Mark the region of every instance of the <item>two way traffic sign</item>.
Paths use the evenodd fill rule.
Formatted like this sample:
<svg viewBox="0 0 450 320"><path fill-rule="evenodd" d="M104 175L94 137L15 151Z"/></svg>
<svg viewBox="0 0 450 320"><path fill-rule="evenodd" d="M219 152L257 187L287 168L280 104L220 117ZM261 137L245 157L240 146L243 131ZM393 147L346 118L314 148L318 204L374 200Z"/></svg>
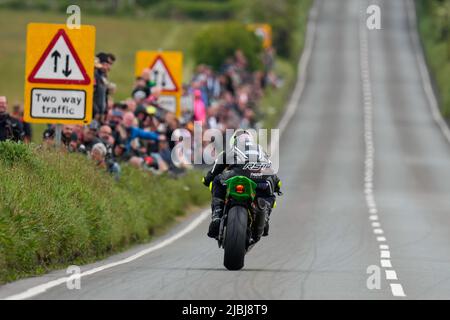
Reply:
<svg viewBox="0 0 450 320"><path fill-rule="evenodd" d="M136 55L136 66L135 70L136 76L140 76L144 69L150 69L150 79L155 83L157 87L160 87L162 92L158 101L161 107L180 116L181 111L180 104L182 77L183 56L182 52L172 51L139 51Z"/></svg>
<svg viewBox="0 0 450 320"><path fill-rule="evenodd" d="M27 37L27 47L24 118L26 122L64 124L86 124L90 122L92 117L93 81L95 42L95 27L83 25L80 29L68 29L65 25L47 24L28 24Z"/></svg>

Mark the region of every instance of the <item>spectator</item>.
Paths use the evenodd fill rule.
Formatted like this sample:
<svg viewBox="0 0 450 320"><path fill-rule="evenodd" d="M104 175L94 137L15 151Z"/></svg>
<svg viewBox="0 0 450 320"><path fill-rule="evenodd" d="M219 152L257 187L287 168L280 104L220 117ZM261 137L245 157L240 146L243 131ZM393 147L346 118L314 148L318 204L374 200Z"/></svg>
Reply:
<svg viewBox="0 0 450 320"><path fill-rule="evenodd" d="M92 148L91 155L91 159L95 161L97 166L101 168L105 169L107 168L106 163L106 155L107 151L105 146L101 143L96 143Z"/></svg>
<svg viewBox="0 0 450 320"><path fill-rule="evenodd" d="M83 135L83 142L80 146L80 150L84 153L89 154L91 151L94 145L100 142L102 142L97 138L98 124L96 121L92 121L92 123L84 128Z"/></svg>
<svg viewBox="0 0 450 320"><path fill-rule="evenodd" d="M63 125L62 130L61 136L61 140L62 144L68 148L70 144L73 131L74 131L74 126L72 125Z"/></svg>
<svg viewBox="0 0 450 320"><path fill-rule="evenodd" d="M202 98L201 90L197 89L195 90L194 91L194 120L202 122L202 124L205 123L206 119L206 108Z"/></svg>
<svg viewBox="0 0 450 320"><path fill-rule="evenodd" d="M135 80L131 95L122 102L115 102L113 95L117 87L107 79L115 59L114 55L107 53L99 53L96 58L95 68L94 107L94 119L89 126L63 126L63 141L70 151L78 150L85 153L95 160L98 166L105 169L118 179L120 172L120 163L127 162L132 165L157 174L167 171L174 174L178 174L192 167L193 150L173 150L188 131L193 135L194 121L201 121L203 128L214 128L225 132L226 129L253 128L257 125L259 99L264 95L264 87L266 83L275 86L280 83L273 70L274 50L267 50L263 60L264 70L249 72L247 59L241 50L238 50L224 62L219 72L215 72L211 67L201 64L196 69L191 81L183 86L183 97L181 101L181 116L177 117L173 111L165 109L160 103L162 89L152 81L151 69L146 68ZM48 129L44 134L44 143L51 146L54 142L54 129ZM6 110L6 97L3 99L3 110ZM16 109L17 118L20 119L20 111ZM179 128L187 129L183 133ZM2 109L0 97L0 114Z"/></svg>
<svg viewBox="0 0 450 320"><path fill-rule="evenodd" d="M8 114L7 109L7 100L6 96L0 96L0 141L11 140L18 142L23 140L25 134L21 122Z"/></svg>
<svg viewBox="0 0 450 320"><path fill-rule="evenodd" d="M11 114L11 116L18 120L22 125L24 133L23 141L26 143L30 143L31 142L32 134L32 129L30 124L24 121L24 112L22 106L18 104L17 104L13 106L13 111Z"/></svg>
<svg viewBox="0 0 450 320"><path fill-rule="evenodd" d="M93 118L99 121L103 121L105 115L107 111L108 95L108 90L112 91L110 90L116 86L111 86L108 81L107 77L112 65L116 58L111 54L104 53L100 53L96 56L96 60L94 74L94 95L93 104L94 102Z"/></svg>

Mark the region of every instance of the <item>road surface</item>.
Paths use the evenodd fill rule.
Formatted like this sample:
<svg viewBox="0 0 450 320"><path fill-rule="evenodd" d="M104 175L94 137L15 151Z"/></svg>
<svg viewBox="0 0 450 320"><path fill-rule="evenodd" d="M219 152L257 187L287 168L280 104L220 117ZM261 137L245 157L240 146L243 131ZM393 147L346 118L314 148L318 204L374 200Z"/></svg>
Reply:
<svg viewBox="0 0 450 320"><path fill-rule="evenodd" d="M310 35L311 53L307 68L303 70L305 85L280 144L281 176L285 193L272 217L270 236L262 240L247 256L244 270L236 272L225 271L222 263L223 254L215 242L206 237L207 220L178 240L132 261L83 277L80 290L69 290L63 283L31 298L37 299L406 299L450 299L450 145L433 119L416 55L422 54L414 40L417 34L408 16L408 0L320 0L315 3L311 24L315 29ZM66 275L62 270L42 277L19 281L0 288L0 299L11 296ZM380 5L382 17L382 31L365 29L366 9L370 4ZM379 266L381 278L380 288L368 289L369 266ZM85 270L124 258L150 245L146 245L82 269ZM192 221L193 217L172 231L167 237L176 234Z"/></svg>

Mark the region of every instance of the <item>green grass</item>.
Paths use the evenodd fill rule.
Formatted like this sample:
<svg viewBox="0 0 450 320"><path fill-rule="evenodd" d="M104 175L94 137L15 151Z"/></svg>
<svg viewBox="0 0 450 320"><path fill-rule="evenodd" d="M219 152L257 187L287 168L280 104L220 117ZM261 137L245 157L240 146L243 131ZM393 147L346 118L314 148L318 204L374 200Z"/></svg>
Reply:
<svg viewBox="0 0 450 320"><path fill-rule="evenodd" d="M112 52L118 57L109 78L118 85L118 90L115 98L119 100L126 98L130 95L134 81L135 52L139 50L178 50L183 51L185 56L184 79L189 79L193 64L190 53L191 43L196 34L214 22L204 22L186 21L182 23L177 23L173 21L126 17L122 18L86 15L82 14L82 24L91 24L96 27L97 35L96 51ZM21 11L0 9L0 20L5 27L0 29L0 70L3 75L0 79L1 94L7 95L11 103L23 101L24 72L26 41L26 27L29 22L64 23L68 17L63 14L34 11Z"/></svg>
<svg viewBox="0 0 450 320"><path fill-rule="evenodd" d="M441 35L442 19L439 14L443 10L438 8L437 1L417 1L418 14L419 20L419 29L428 64L430 67L438 89L441 109L442 113L445 118L450 119L450 35L445 40ZM446 0L448 13L450 15L450 1Z"/></svg>
<svg viewBox="0 0 450 320"><path fill-rule="evenodd" d="M210 197L209 190L200 184L201 172L193 171L180 178L176 179L166 176L157 176L151 177L145 172L125 167L120 182L115 184L112 177L105 172L96 168L90 161L81 155L67 154L50 150L43 150L35 146L6 142L0 144L0 226L0 283L13 280L24 276L46 272L58 266L91 261L122 250L132 244L147 241L157 232L191 208L206 204Z"/></svg>

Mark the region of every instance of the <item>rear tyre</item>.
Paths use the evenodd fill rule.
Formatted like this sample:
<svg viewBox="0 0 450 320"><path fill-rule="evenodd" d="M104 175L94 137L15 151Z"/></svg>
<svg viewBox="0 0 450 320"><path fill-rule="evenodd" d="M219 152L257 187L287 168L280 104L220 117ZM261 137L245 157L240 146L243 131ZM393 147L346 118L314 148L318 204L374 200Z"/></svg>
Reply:
<svg viewBox="0 0 450 320"><path fill-rule="evenodd" d="M239 206L235 206L230 209L228 213L227 219L226 234L224 246L224 266L229 270L240 270L244 265L244 259L246 252L247 230L247 222L248 218L247 209Z"/></svg>

